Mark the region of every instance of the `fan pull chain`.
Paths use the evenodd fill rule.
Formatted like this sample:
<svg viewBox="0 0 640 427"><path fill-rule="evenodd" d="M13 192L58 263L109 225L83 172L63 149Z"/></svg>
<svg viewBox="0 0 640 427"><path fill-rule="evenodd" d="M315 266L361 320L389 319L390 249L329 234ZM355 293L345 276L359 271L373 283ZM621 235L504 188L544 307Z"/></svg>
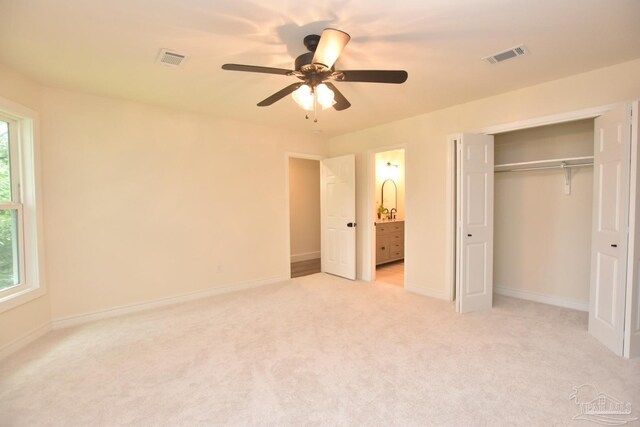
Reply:
<svg viewBox="0 0 640 427"><path fill-rule="evenodd" d="M314 123L318 123L317 112L317 96L315 92L315 88L312 89L313 101L313 111ZM310 118L309 113L306 113L304 118L308 120Z"/></svg>
<svg viewBox="0 0 640 427"><path fill-rule="evenodd" d="M316 123L318 122L317 115L317 96L316 91L314 86L313 91L314 109L314 123Z"/></svg>

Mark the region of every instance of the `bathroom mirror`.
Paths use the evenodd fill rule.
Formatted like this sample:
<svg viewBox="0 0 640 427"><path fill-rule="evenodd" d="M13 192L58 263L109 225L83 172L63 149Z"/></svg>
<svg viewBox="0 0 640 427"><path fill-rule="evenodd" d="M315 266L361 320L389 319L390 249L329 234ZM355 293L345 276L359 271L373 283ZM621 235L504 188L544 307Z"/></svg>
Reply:
<svg viewBox="0 0 640 427"><path fill-rule="evenodd" d="M386 179L383 183L381 189L381 200L384 207L390 211L393 207L397 210L397 186L395 182L391 179ZM387 186L387 193L385 196L385 186Z"/></svg>

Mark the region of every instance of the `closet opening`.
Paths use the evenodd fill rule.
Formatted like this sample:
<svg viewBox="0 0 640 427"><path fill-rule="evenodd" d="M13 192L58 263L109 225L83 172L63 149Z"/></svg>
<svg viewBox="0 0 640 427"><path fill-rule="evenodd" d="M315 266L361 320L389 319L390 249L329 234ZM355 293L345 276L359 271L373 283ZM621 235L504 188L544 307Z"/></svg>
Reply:
<svg viewBox="0 0 640 427"><path fill-rule="evenodd" d="M494 134L494 188L493 275L494 293L589 312L593 194L594 118L502 133Z"/></svg>
<svg viewBox="0 0 640 427"><path fill-rule="evenodd" d="M640 354L640 328L632 320L640 318L637 300L640 267L640 183L638 141L638 101L560 115L539 119L540 127L530 126L532 122L498 126L480 133L461 133L450 137L449 163L452 174L448 180L451 258L450 284L455 287L456 311L462 313L491 309L495 293L588 312L588 332L616 354L628 357Z"/></svg>
<svg viewBox="0 0 640 427"><path fill-rule="evenodd" d="M396 149L374 153L374 194L375 206L372 207L375 213L374 219L375 231L373 235L374 253L373 265L375 266L372 279L377 282L396 286L403 287L405 282L404 250L405 214L405 149Z"/></svg>

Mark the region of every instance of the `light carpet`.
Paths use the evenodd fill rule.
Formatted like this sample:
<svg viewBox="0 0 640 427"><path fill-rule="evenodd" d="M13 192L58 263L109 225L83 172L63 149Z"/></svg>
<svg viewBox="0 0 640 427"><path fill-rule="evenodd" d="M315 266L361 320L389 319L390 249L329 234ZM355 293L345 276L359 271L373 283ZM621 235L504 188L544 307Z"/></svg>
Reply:
<svg viewBox="0 0 640 427"><path fill-rule="evenodd" d="M569 398L573 387L588 383L620 401L630 402L635 416L640 415L640 361L620 359L587 334L587 313L498 296L492 311L458 316L450 303L415 295L393 286L349 281L320 273L273 285L120 317L53 332L4 360L0 365L0 426L222 425L454 425L586 425L572 420L578 408Z"/></svg>

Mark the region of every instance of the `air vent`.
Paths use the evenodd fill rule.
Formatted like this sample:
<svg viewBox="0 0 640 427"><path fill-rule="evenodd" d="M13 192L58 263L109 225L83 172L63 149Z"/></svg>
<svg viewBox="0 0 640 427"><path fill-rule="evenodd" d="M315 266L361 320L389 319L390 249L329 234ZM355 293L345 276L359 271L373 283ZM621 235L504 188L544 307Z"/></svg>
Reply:
<svg viewBox="0 0 640 427"><path fill-rule="evenodd" d="M166 49L161 49L157 62L172 67L178 67L183 64L184 60L186 59L186 55L181 54L174 52L169 51Z"/></svg>
<svg viewBox="0 0 640 427"><path fill-rule="evenodd" d="M502 52L486 57L482 58L491 64L495 64L501 62L520 56L522 56L529 53L528 49L523 45L521 45Z"/></svg>

